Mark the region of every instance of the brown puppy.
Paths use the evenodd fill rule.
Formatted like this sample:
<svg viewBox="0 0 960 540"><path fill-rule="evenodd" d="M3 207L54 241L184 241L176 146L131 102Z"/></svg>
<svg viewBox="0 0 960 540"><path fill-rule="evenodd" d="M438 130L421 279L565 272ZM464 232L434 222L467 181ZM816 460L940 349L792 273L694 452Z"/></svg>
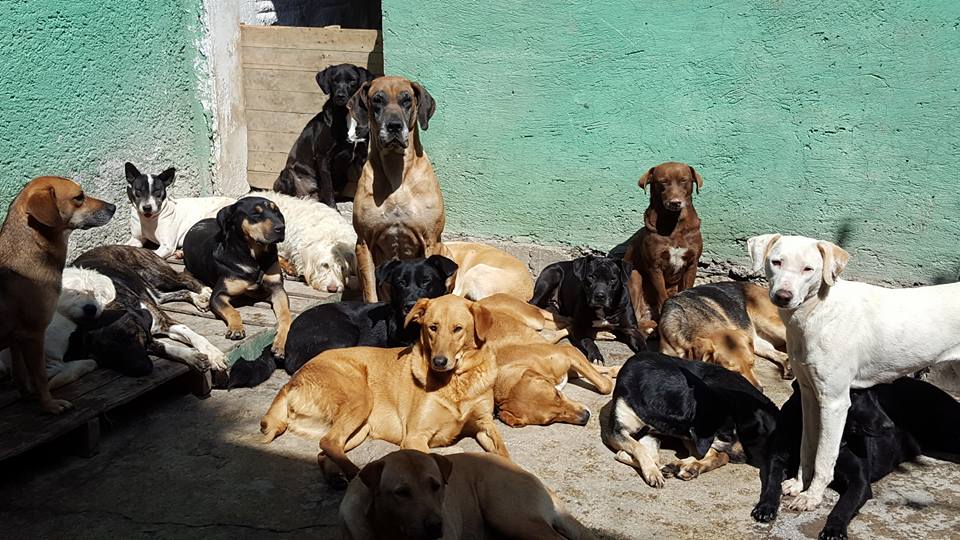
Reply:
<svg viewBox="0 0 960 540"><path fill-rule="evenodd" d="M676 162L666 162L650 169L639 179L638 185L645 190L650 186L650 203L644 214L644 227L637 232L623 257L633 267L628 287L638 321L658 320L664 301L678 292L693 286L696 277L698 261L702 253L702 240L700 230L700 220L693 205L692 196L695 187L698 194L703 184L702 176L691 166Z"/></svg>
<svg viewBox="0 0 960 540"><path fill-rule="evenodd" d="M507 460L494 455L470 453L445 456L427 454L413 450L399 450L368 464L350 484L339 509L340 537L353 540L400 539L522 538L527 539L594 539L594 535L562 508L556 497L533 475Z"/></svg>
<svg viewBox="0 0 960 540"><path fill-rule="evenodd" d="M497 293L504 293L525 301L529 300L533 295L533 279L526 265L518 259L504 251L488 245L470 242L447 242L443 244L449 252L450 256L458 265L458 270L454 277L453 294L473 300L479 300Z"/></svg>
<svg viewBox="0 0 960 540"><path fill-rule="evenodd" d="M287 430L318 440L321 451L318 458L328 480L335 485L340 482L339 471L351 479L359 470L345 454L369 438L381 439L401 446L426 451L431 447L451 445L464 436L474 436L485 450L508 456L507 450L493 419L493 389L497 374L496 361L491 351L483 345L493 317L486 308L454 295L447 295L439 298L419 300L407 315L405 325L416 321L421 327L420 340L411 347L390 349L359 347L325 351L300 368L278 394L260 423L265 442L269 442Z"/></svg>
<svg viewBox="0 0 960 540"><path fill-rule="evenodd" d="M354 200L353 223L358 236L356 251L361 288L365 302L378 302L374 268L389 260L418 258L446 254L441 243L441 234L445 225L444 201L432 166L420 142L419 128L426 130L435 109L435 102L423 86L400 77L384 76L363 84L350 100L348 107L354 121L362 128L369 127L370 151L359 180Z"/></svg>
<svg viewBox="0 0 960 540"><path fill-rule="evenodd" d="M51 320L59 298L69 234L73 229L86 229L106 224L112 217L116 209L114 205L85 195L80 186L72 180L58 177L40 177L28 182L10 205L0 233L0 349L11 348L13 376L21 394L25 396L32 390L36 392L42 409L56 415L72 406L68 401L53 399L48 386L43 349L45 330Z"/></svg>
<svg viewBox="0 0 960 540"><path fill-rule="evenodd" d="M741 374L758 389L762 387L754 371L754 355L766 358L778 366L784 379L792 377L786 353L786 331L777 309L769 298L767 288L752 283L734 282L721 282L701 285L684 291L668 300L664 305L659 324L661 352L671 356L714 363Z"/></svg>
<svg viewBox="0 0 960 540"><path fill-rule="evenodd" d="M613 388L613 381L602 373L577 349L568 343L558 344L545 340L538 330L549 330L553 324L552 313L505 294L498 294L486 298L478 303L493 313L493 323L487 334L487 347L491 348L496 356L498 371L494 394L499 419L514 428L529 425L547 425L558 422L585 425L590 417L590 410L583 404L569 399L561 391L571 373L589 380L600 394L609 394Z"/></svg>

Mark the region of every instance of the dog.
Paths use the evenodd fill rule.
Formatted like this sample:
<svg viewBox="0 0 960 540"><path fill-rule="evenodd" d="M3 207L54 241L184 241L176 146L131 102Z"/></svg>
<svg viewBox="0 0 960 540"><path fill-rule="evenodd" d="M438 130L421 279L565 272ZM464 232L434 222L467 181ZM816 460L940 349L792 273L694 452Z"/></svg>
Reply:
<svg viewBox="0 0 960 540"><path fill-rule="evenodd" d="M201 220L187 234L184 245L184 261L186 270L212 289L210 309L227 324L226 339L241 340L246 335L240 314L231 302L235 299L270 301L278 324L271 350L275 356L282 358L291 321L288 297L283 286L283 277L279 262L277 245L285 240L285 223L283 215L275 203L262 197L244 197L218 212L216 219Z"/></svg>
<svg viewBox="0 0 960 540"><path fill-rule="evenodd" d="M451 293L476 301L495 294L505 293L527 302L533 295L533 280L527 266L518 259L502 250L484 244L469 242L446 242L444 245L450 256L459 266Z"/></svg>
<svg viewBox="0 0 960 540"><path fill-rule="evenodd" d="M62 273L62 286L56 310L45 331L44 342L44 353L49 388L52 390L73 382L98 368L95 360L87 359L65 362L67 355L71 336L80 325L90 324L98 319L107 305L113 301L115 294L112 281L96 272L68 267ZM9 375L12 361L9 348L0 352L0 380Z"/></svg>
<svg viewBox="0 0 960 540"><path fill-rule="evenodd" d="M658 324L661 352L672 356L715 363L740 374L759 389L763 389L753 369L755 354L769 360L778 366L784 379L790 378L791 374L786 353L786 331L776 308L769 299L765 288L756 284L740 282L723 282L701 285L684 291L666 301Z"/></svg>
<svg viewBox="0 0 960 540"><path fill-rule="evenodd" d="M493 391L497 373L496 361L492 352L483 347L486 332L492 323L492 315L483 307L454 295L419 300L407 316L405 323L420 323L420 339L410 347L389 349L368 347L328 350L304 365L279 392L260 423L265 442L269 442L288 430L319 441L321 451L318 459L328 481L336 487L346 487L343 478L352 479L359 470L345 454L368 438L380 439L407 448L427 451L431 447L447 446L466 436L474 436L484 450L508 457L508 451L493 418L494 404Z"/></svg>
<svg viewBox="0 0 960 540"><path fill-rule="evenodd" d="M198 371L214 370L225 373L227 367L225 354L206 339L185 325L177 322L160 308L159 304L175 301L190 302L202 312L209 308L211 289L189 274L176 272L152 251L132 246L110 245L91 249L78 256L70 265L96 272L110 279L116 296L106 309L122 313L117 321L75 335L71 349L73 355L93 358L102 366L116 370L128 376L142 376L150 373L154 365L147 354L154 354L183 363Z"/></svg>
<svg viewBox="0 0 960 540"><path fill-rule="evenodd" d="M412 450L398 450L366 465L349 485L339 509L340 537L351 540L402 539L523 538L540 539L555 538L589 540L597 537L562 508L559 500L535 476L509 461L495 455L471 453L444 456Z"/></svg>
<svg viewBox="0 0 960 540"><path fill-rule="evenodd" d="M233 203L234 199L223 197L207 197L175 199L167 195L167 189L173 184L175 177L175 168L171 167L156 175L141 173L132 163L126 162L125 171L127 183L127 194L132 206L130 221L131 237L126 244L132 246L143 247L147 241L158 245L156 252L162 259L174 255L182 256L180 250L186 234L191 227L201 219L214 217L221 208Z"/></svg>
<svg viewBox="0 0 960 540"><path fill-rule="evenodd" d="M644 214L644 226L634 236L624 256L632 268L629 285L631 300L638 320L658 320L664 303L670 296L694 286L699 259L702 253L702 239L700 231L700 220L693 204L693 190L699 191L703 185L703 178L694 168L684 163L667 162L651 168L640 177L638 184L645 191L650 185L650 202Z"/></svg>
<svg viewBox="0 0 960 540"><path fill-rule="evenodd" d="M307 309L293 320L287 340L285 358L279 363L291 376L310 360L326 350L361 346L382 347L404 347L412 344L420 332L419 324L412 322L404 328L405 317L420 298L436 298L447 294L447 282L456 271L456 263L436 254L427 259L397 260L389 261L377 269L377 280L386 291L387 302L368 304L360 300L320 304ZM229 387L255 387L270 378L279 365L267 346L254 361L233 363L230 373Z"/></svg>
<svg viewBox="0 0 960 540"><path fill-rule="evenodd" d="M568 374L573 373L588 380L600 394L609 394L613 388L613 381L595 368L579 350L568 344L558 344L545 338L540 332L558 329L552 314L508 294L500 293L483 299L478 303L493 313L493 324L487 332L486 346L493 349L497 361L498 371L494 394L498 418L511 427L560 423L586 425L590 417L590 410L583 404L570 399L561 392L568 379Z"/></svg>
<svg viewBox="0 0 960 540"><path fill-rule="evenodd" d="M627 262L600 256L589 255L570 261L562 261L546 266L536 280L533 296L530 303L546 310L555 302L555 309L559 315L570 318L569 341L592 362L603 364L604 359L595 342L596 332L605 331L612 332L616 339L625 344L634 352L646 350L644 331L652 330L653 324L641 329L638 325L626 286L630 271Z"/></svg>
<svg viewBox="0 0 960 540"><path fill-rule="evenodd" d="M356 266L355 247L357 237L352 226L339 213L323 204L309 199L301 199L277 193L264 191L255 195L275 202L283 215L286 231L284 238L277 246L279 258L286 273L295 277L303 276L307 284L318 291L332 293L343 292L347 285L349 277L355 273Z"/></svg>
<svg viewBox="0 0 960 540"><path fill-rule="evenodd" d="M848 524L867 501L873 497L871 485L895 470L903 463L923 455L960 462L960 432L955 423L960 414L960 403L944 392L931 384L911 378L902 378L888 384L880 384L865 390L851 390L851 405L847 412L841 448L834 470L834 479L830 485L840 493L840 498L830 513L819 536L821 540L846 540ZM771 438L767 467L761 476L762 494L751 514L759 522L772 522L777 514L781 496L781 481L795 474L799 466L802 428L802 395L795 381L793 394L780 410L775 431Z"/></svg>
<svg viewBox="0 0 960 540"><path fill-rule="evenodd" d="M336 200L352 200L360 172L367 158L368 146L362 135L349 138L349 114L346 106L349 99L363 84L373 80L375 76L365 68L349 64L341 64L328 67L316 74L317 84L328 97L321 111L308 122L290 150L285 166L272 187L274 191L291 196L313 198L336 210Z"/></svg>
<svg viewBox="0 0 960 540"><path fill-rule="evenodd" d="M78 183L65 178L45 176L36 178L27 183L10 204L0 232L0 350L10 349L13 379L24 397L35 391L42 410L52 414L60 414L72 406L67 400L53 399L48 384L43 351L45 331L56 311L62 284L62 273L65 266L69 234L76 229L87 229L104 225L113 217L116 207L112 204L86 195Z"/></svg>
<svg viewBox="0 0 960 540"><path fill-rule="evenodd" d="M683 480L689 480L728 463L732 459L741 460L759 468L765 457L767 440L776 425L777 407L743 377L714 364L685 360L652 352L642 352L631 357L619 371L613 394L612 407L607 426L602 432L605 443L616 452L616 460L636 468L645 482L652 487L661 488L664 484L664 471ZM691 456L667 465L662 472L658 460L660 439L666 437L683 440Z"/></svg>
<svg viewBox="0 0 960 540"><path fill-rule="evenodd" d="M803 440L799 476L784 483L784 494L797 495L787 506L800 511L816 508L832 477L840 446L846 412L850 405L849 389L867 388L936 364L960 361L960 334L952 330L960 327L960 283L905 289L892 289L838 279L849 260L849 253L829 242L803 237L768 234L750 238L747 243L755 271L764 270L768 280L770 300L778 307L786 328L788 353L803 396Z"/></svg>
<svg viewBox="0 0 960 540"><path fill-rule="evenodd" d="M358 273L364 300L370 303L378 302L374 268L391 259L408 259L440 255L449 256L440 240L445 221L443 197L431 163L421 144L419 130L426 130L436 108L434 100L421 84L398 77L383 76L363 84L347 104L354 122L370 133L370 153L359 180L353 208L353 224L358 236L356 250Z"/></svg>

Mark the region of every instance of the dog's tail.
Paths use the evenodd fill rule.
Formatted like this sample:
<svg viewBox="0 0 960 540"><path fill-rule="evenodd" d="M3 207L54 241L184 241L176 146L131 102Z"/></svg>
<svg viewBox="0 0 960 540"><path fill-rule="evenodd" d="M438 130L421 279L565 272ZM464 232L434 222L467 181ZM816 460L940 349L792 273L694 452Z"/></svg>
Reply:
<svg viewBox="0 0 960 540"><path fill-rule="evenodd" d="M271 350L271 346L268 344L257 358L251 361L245 361L241 360L234 363L231 368L227 388L251 388L256 387L270 378L278 366L276 359Z"/></svg>
<svg viewBox="0 0 960 540"><path fill-rule="evenodd" d="M264 435L262 442L265 444L269 443L281 435L287 430L289 414L288 403L288 387L286 384L278 393L267 412L262 418L260 424L261 433Z"/></svg>

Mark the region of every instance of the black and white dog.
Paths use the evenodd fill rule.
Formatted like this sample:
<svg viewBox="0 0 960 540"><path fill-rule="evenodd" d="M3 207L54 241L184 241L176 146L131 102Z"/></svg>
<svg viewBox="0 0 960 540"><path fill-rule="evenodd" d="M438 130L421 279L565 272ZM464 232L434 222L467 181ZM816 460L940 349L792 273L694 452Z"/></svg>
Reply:
<svg viewBox="0 0 960 540"><path fill-rule="evenodd" d="M317 74L316 79L321 89L328 97L321 112L309 121L289 152L286 164L273 186L273 190L288 195L300 197L313 197L335 209L337 200L352 200L359 176L368 154L366 134L356 133L357 127L349 125L347 103L350 97L365 83L374 79L374 75L364 68L348 64L339 64L327 68Z"/></svg>
<svg viewBox="0 0 960 540"><path fill-rule="evenodd" d="M220 208L232 204L235 200L225 197L175 198L168 196L167 189L173 184L175 177L175 168L171 167L158 174L143 174L129 161L125 166L125 172L128 185L127 194L132 206L132 211L130 220L131 238L127 241L127 245L141 247L148 242L157 244L156 254L162 258L167 258L181 247L186 233L196 222L208 217L215 217Z"/></svg>

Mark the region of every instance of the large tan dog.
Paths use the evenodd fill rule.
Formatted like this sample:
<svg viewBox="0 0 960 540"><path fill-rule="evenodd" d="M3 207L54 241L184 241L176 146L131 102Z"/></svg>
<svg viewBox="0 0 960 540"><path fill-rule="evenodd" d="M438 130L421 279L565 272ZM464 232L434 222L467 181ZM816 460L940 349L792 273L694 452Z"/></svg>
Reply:
<svg viewBox="0 0 960 540"><path fill-rule="evenodd" d="M443 244L450 256L459 266L455 275L452 293L473 300L479 300L498 293L508 294L525 302L532 298L534 283L530 272L525 264L515 257L504 251L488 245L471 242L447 242Z"/></svg>
<svg viewBox="0 0 960 540"><path fill-rule="evenodd" d="M353 206L353 221L357 236L356 254L360 284L365 302L376 302L378 297L376 289L375 268L387 260L417 258L444 254L441 237L445 222L444 201L432 166L420 142L419 128L426 130L435 109L435 102L423 86L400 77L385 76L363 84L350 100L348 106L352 119L357 125L369 126L370 151L359 180Z"/></svg>
<svg viewBox="0 0 960 540"><path fill-rule="evenodd" d="M72 180L58 177L40 177L28 182L11 204L0 232L0 350L10 347L14 379L22 396L35 390L42 409L55 415L71 407L69 402L53 398L49 390L44 353L44 334L58 303L69 235L73 229L86 229L103 225L111 219L116 209L114 205L85 195L80 186Z"/></svg>
<svg viewBox="0 0 960 540"><path fill-rule="evenodd" d="M421 325L421 339L411 347L390 349L359 347L326 351L304 365L279 392L260 424L267 443L287 430L318 440L321 451L318 457L328 480L335 484L340 482L339 473L327 462L332 461L348 479L355 476L358 469L345 454L369 438L381 439L401 446L426 451L431 447L447 446L466 436L474 436L485 450L508 456L507 450L493 419L494 402L493 389L497 374L496 361L491 351L483 345L493 317L486 308L452 294L438 298L419 300L406 317L405 325L415 321Z"/></svg>
<svg viewBox="0 0 960 540"><path fill-rule="evenodd" d="M469 453L444 456L409 450L400 450L368 464L351 483L339 508L340 538L352 540L413 539L441 539L445 540L499 538L536 539L592 539L596 536L562 508L559 500L533 475L507 460L493 455Z"/></svg>
<svg viewBox="0 0 960 540"><path fill-rule="evenodd" d="M498 294L486 298L478 303L493 313L493 323L487 333L487 347L492 349L497 358L498 372L494 395L499 419L512 427L558 423L585 425L590 417L590 411L585 405L567 398L561 391L571 373L586 378L600 394L611 394L614 382L601 372L577 349L568 343L555 344L552 336L548 341L541 332L549 333L556 328L551 313L505 294Z"/></svg>

